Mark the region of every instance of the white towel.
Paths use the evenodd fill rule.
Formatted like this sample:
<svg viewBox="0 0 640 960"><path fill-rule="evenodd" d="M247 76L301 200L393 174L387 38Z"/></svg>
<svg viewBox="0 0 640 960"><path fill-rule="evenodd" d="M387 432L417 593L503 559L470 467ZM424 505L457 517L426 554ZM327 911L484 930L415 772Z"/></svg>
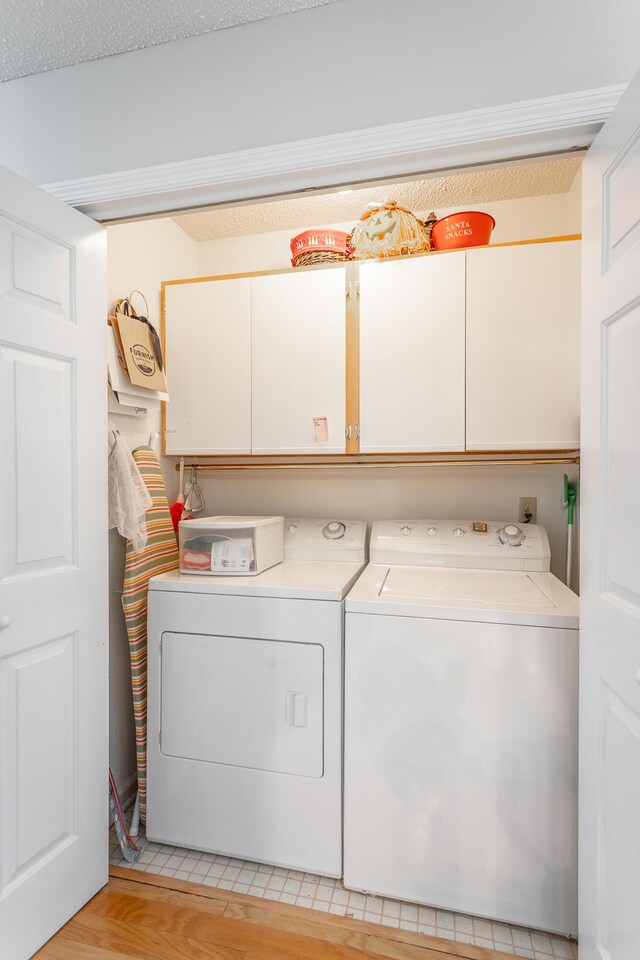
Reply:
<svg viewBox="0 0 640 960"><path fill-rule="evenodd" d="M116 528L121 535L132 542L136 552L143 550L147 542L147 531L145 517L153 502L125 439L118 431L114 431L115 441L108 458L109 514L109 528Z"/></svg>

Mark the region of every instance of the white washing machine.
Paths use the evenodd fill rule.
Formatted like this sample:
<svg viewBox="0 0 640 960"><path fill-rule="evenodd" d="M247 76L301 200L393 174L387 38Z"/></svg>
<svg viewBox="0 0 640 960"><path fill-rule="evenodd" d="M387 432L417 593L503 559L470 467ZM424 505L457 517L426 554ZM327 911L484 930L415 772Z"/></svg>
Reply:
<svg viewBox="0 0 640 960"><path fill-rule="evenodd" d="M150 581L148 629L148 729L147 836L152 840L333 876L342 875L342 752L344 599L365 563L366 523L308 519L285 520L284 562L254 577L208 577L171 572Z"/></svg>
<svg viewBox="0 0 640 960"><path fill-rule="evenodd" d="M577 933L577 839L578 597L549 572L549 546L545 531L537 525L437 521L375 522L371 535L371 562L347 597L345 645L345 885L352 888L564 934Z"/></svg>

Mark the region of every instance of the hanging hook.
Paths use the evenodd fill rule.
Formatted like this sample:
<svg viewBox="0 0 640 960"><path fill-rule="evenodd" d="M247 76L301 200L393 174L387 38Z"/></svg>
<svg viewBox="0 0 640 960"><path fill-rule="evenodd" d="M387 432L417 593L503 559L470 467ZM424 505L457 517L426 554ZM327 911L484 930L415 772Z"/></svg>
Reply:
<svg viewBox="0 0 640 960"><path fill-rule="evenodd" d="M199 513L206 507L204 496L198 481L198 466L192 463L191 470L191 479L188 496L189 507L190 513Z"/></svg>

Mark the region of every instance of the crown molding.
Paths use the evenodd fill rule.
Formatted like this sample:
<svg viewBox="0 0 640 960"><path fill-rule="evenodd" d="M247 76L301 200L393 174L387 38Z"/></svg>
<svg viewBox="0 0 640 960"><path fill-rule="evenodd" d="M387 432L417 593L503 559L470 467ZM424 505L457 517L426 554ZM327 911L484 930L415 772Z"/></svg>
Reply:
<svg viewBox="0 0 640 960"><path fill-rule="evenodd" d="M621 85L336 134L206 157L46 184L42 188L97 220L108 221L266 197L305 190L321 189L385 178L433 172L438 170L588 147L626 88Z"/></svg>

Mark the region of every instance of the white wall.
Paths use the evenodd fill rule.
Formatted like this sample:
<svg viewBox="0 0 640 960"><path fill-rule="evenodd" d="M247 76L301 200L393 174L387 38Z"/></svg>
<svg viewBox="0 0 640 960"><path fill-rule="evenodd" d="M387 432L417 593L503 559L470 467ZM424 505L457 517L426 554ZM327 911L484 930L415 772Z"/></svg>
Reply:
<svg viewBox="0 0 640 960"><path fill-rule="evenodd" d="M578 186L568 193L476 204L472 204L469 208L482 210L494 215L496 227L492 235L492 243L497 243L577 233L581 232L580 187L578 176ZM350 232L354 225L353 220L344 223L300 224L298 228L201 242L197 243L198 255L198 275L205 276L259 270L280 269L291 265L290 239L298 233L315 225L329 227ZM462 208L458 206L438 209L437 216L443 216ZM416 214L424 218L430 214L428 210L415 210ZM381 196L386 195L381 187Z"/></svg>
<svg viewBox="0 0 640 960"><path fill-rule="evenodd" d="M566 196L568 218L570 222L582 224L582 168L580 168ZM580 229L576 232L581 232L581 225Z"/></svg>
<svg viewBox="0 0 640 960"><path fill-rule="evenodd" d="M449 518L482 520L517 519L519 496L537 496L538 522L545 526L550 538L553 572L564 580L566 512L562 507L563 472L567 472L572 482L578 482L577 467L563 465L479 467L461 465L453 467L342 468L334 470L312 470L238 471L202 473L200 479L207 503L207 514L243 514L301 516L353 519L392 519Z"/></svg>
<svg viewBox="0 0 640 960"><path fill-rule="evenodd" d="M11 133L0 139L0 162L38 184L194 158L401 121L424 118L627 82L639 67L640 4L633 0L538 0L536 4L503 0L345 0L339 3L13 81L0 85L0 128Z"/></svg>
<svg viewBox="0 0 640 960"><path fill-rule="evenodd" d="M120 297L128 295L133 288L143 290L149 305L149 320L159 327L160 307L160 282L170 276L175 278L193 276L196 271L196 244L172 221L168 219L158 221L108 227L108 299L110 308ZM121 603L121 594L124 565L124 540L112 529L109 536L110 602L110 765L119 789L124 791L126 799L135 782L135 742L128 643ZM109 418L125 437L131 448L148 443L150 432L160 430L159 412L140 419L111 413ZM164 473L172 480L171 494L175 488L174 472L167 468Z"/></svg>

